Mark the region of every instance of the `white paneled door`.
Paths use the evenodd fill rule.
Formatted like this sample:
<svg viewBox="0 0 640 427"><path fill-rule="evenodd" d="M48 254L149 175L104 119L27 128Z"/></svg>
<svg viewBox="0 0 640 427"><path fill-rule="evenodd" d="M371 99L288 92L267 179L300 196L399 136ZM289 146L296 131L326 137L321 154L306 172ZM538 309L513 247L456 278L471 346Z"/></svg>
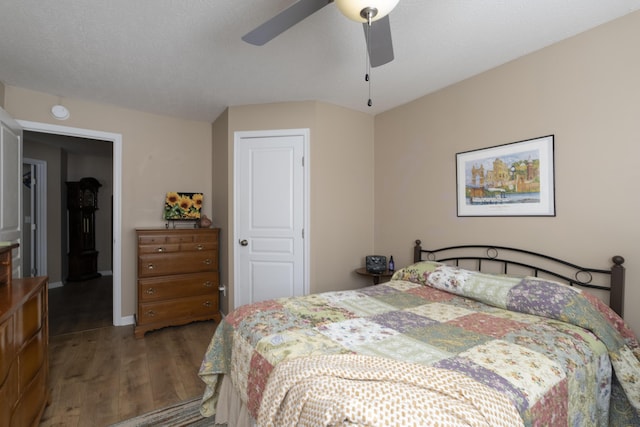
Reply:
<svg viewBox="0 0 640 427"><path fill-rule="evenodd" d="M235 264L234 299L235 307L246 304L274 298L302 295L308 292L307 246L304 239L308 237L307 222L308 206L308 161L305 157L309 138L309 130L282 130L284 131L238 132L235 136L235 237L234 241Z"/></svg>
<svg viewBox="0 0 640 427"><path fill-rule="evenodd" d="M21 196L22 156L22 127L0 107L0 242L21 243L21 225L22 205ZM21 266L20 251L13 251L13 277L21 277Z"/></svg>

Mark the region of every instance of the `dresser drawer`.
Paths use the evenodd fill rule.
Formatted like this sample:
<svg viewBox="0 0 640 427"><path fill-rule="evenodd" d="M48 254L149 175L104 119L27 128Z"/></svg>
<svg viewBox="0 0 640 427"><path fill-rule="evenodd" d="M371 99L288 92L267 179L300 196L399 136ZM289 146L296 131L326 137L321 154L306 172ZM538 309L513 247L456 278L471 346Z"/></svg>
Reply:
<svg viewBox="0 0 640 427"><path fill-rule="evenodd" d="M138 248L138 254L157 254L179 252L181 249L181 245L177 243L168 244L164 243L159 243L151 245L140 245Z"/></svg>
<svg viewBox="0 0 640 427"><path fill-rule="evenodd" d="M138 256L138 277L148 277L190 273L212 271L217 271L218 265L218 255L217 251L203 251L199 252L183 252L167 254L143 254Z"/></svg>
<svg viewBox="0 0 640 427"><path fill-rule="evenodd" d="M6 378L12 361L13 361L15 353L15 343L13 337L13 315L0 324L0 355L3 355L0 358L0 385L2 385Z"/></svg>
<svg viewBox="0 0 640 427"><path fill-rule="evenodd" d="M180 252L187 252L210 251L212 250L217 251L218 247L217 242L205 241L201 241L182 243L159 243L151 245L140 245L138 248L138 254L156 254Z"/></svg>
<svg viewBox="0 0 640 427"><path fill-rule="evenodd" d="M17 369L11 369L4 383L0 383L0 426L6 426L10 425L11 411L16 401L16 396L18 396L17 375Z"/></svg>
<svg viewBox="0 0 640 427"><path fill-rule="evenodd" d="M144 279L139 279L138 284L139 293L138 300L139 303L198 295L217 294L218 290L218 274L214 272L201 273L178 275L167 277L160 277Z"/></svg>
<svg viewBox="0 0 640 427"><path fill-rule="evenodd" d="M217 242L207 241L201 240L203 241L198 241L186 243L181 244L180 247L181 251L210 251L212 250L217 252L218 248Z"/></svg>
<svg viewBox="0 0 640 427"><path fill-rule="evenodd" d="M26 345L22 350L18 356L19 390L24 390L29 383L39 371L43 363L44 359L45 345L43 341L43 330L41 329Z"/></svg>
<svg viewBox="0 0 640 427"><path fill-rule="evenodd" d="M218 309L218 293L210 295L205 295L164 301L152 302L139 304L138 320L142 324L146 323L161 322L172 319L181 318L195 318L210 314L212 318L217 315Z"/></svg>
<svg viewBox="0 0 640 427"><path fill-rule="evenodd" d="M16 336L15 338L17 343L23 343L41 329L43 323L44 309L44 291L40 291L27 300L16 314Z"/></svg>
<svg viewBox="0 0 640 427"><path fill-rule="evenodd" d="M172 234L148 234L142 235L138 237L138 241L139 245L153 245L189 243L194 241L194 234L186 234L182 233L178 234L170 233Z"/></svg>
<svg viewBox="0 0 640 427"><path fill-rule="evenodd" d="M20 400L18 401L11 420L11 426L36 426L40 423L37 418L44 410L45 405L47 401L47 384L46 369L41 369L36 376L23 392Z"/></svg>
<svg viewBox="0 0 640 427"><path fill-rule="evenodd" d="M48 349L47 306L47 277L27 277L13 280L13 292L9 301L9 310L0 312L0 364L3 371L8 367L5 377L0 382L0 426L37 426L47 401ZM0 304L5 302L0 299Z"/></svg>

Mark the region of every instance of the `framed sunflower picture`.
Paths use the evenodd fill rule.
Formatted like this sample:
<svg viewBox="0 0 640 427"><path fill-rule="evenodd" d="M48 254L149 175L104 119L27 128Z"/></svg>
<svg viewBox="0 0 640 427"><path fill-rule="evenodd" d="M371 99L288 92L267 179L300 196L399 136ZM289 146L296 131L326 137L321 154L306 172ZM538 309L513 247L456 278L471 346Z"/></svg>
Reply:
<svg viewBox="0 0 640 427"><path fill-rule="evenodd" d="M203 193L168 192L165 199L163 219L168 220L199 220L201 217L201 211L203 200Z"/></svg>

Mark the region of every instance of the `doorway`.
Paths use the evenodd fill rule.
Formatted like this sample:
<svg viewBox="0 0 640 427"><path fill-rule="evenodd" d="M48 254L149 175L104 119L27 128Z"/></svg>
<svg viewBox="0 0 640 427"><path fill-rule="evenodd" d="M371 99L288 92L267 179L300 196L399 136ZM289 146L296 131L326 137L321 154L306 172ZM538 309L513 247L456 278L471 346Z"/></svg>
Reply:
<svg viewBox="0 0 640 427"><path fill-rule="evenodd" d="M105 210L111 209L112 225L110 234L111 246L112 298L112 324L118 326L130 324L134 322L133 316L122 317L121 262L121 200L122 178L122 135L118 134L86 129L75 128L64 126L25 121L18 121L25 131L61 136L80 138L87 144L97 141L107 142L112 145L112 196L110 202L104 206Z"/></svg>
<svg viewBox="0 0 640 427"><path fill-rule="evenodd" d="M28 158L23 158L23 169L22 190L23 198L22 257L22 277L31 277L47 275L47 253L46 249L47 239L47 223L46 219L47 205L46 191L47 181L47 165L46 161Z"/></svg>

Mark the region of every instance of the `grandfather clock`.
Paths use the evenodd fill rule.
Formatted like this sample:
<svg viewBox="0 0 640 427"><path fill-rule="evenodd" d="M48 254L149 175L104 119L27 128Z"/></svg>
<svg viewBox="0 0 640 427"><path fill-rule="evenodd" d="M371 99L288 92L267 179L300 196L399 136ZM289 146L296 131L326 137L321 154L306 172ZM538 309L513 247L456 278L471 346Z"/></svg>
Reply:
<svg viewBox="0 0 640 427"><path fill-rule="evenodd" d="M68 281L80 281L100 277L97 268L98 251L95 250L95 212L98 208L98 190L101 185L97 179L88 177L76 182L67 182L67 204L69 221L68 230L69 249L68 258Z"/></svg>

